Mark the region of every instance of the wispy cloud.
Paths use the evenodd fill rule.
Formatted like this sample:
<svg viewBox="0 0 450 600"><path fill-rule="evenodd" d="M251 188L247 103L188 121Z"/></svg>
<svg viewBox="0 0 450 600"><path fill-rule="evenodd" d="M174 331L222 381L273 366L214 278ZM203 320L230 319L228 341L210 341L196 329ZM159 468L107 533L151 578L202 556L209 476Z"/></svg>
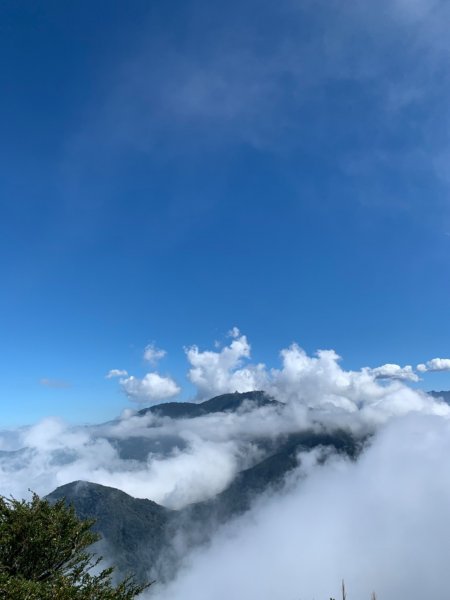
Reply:
<svg viewBox="0 0 450 600"><path fill-rule="evenodd" d="M72 384L68 381L59 379L47 378L41 378L39 381L40 385L50 388L59 389L64 389L72 387Z"/></svg>
<svg viewBox="0 0 450 600"><path fill-rule="evenodd" d="M110 379L118 377L125 377L129 374L126 370L120 369L111 369L104 378Z"/></svg>
<svg viewBox="0 0 450 600"><path fill-rule="evenodd" d="M245 147L276 157L287 171L305 156L321 164L346 185L345 202L414 214L414 207L426 205L433 227L448 227L450 216L442 189L447 190L450 149L445 131L450 124L448 71L450 64L445 23L450 19L450 7L446 2L385 0L375 4L368 0L346 3L336 1L255 3L247 0L233 8L214 9L187 3L188 25L182 35L162 35L154 30L151 22L126 56L114 62L84 121L68 145L66 168L77 209L80 202L79 186L92 185L91 158L101 156L109 172L123 168L125 155L136 152L149 159L214 160L227 161L235 149ZM184 219L171 219L164 243L179 239L208 218L219 200L192 199ZM174 212L183 211L183 201L172 200ZM288 178L291 186L302 186L292 171ZM446 219L433 220L430 206ZM321 202L336 202L332 197Z"/></svg>
<svg viewBox="0 0 450 600"><path fill-rule="evenodd" d="M367 0L349 5L321 0L315 3L281 2L276 6L259 6L259 20L244 19L230 31L232 13L222 12L212 19L209 32L202 30L203 40L188 36L179 50L160 38L144 40L137 54L121 66L120 85L110 97L111 115L122 117L116 123L129 141L147 136L149 142L155 138L156 128L163 127L169 132L177 127L184 131L184 126L218 128L217 137L222 136L226 127L227 135L257 143L271 130L270 138L280 126L302 127L309 115L308 103L320 101L337 108L341 99L332 85L341 82L361 87L346 90L355 100L359 96L361 106L369 99L387 120L383 127L388 128L401 112L433 101L444 83L430 76L449 62L444 24L450 12L446 2L412 2L383 0L377 7ZM192 11L192 32L203 27L203 21ZM271 18L274 22L269 36L263 27ZM397 76L397 69L408 68L402 77ZM249 16L245 2L241 9L242 15ZM157 64L155 58L156 46L159 51Z"/></svg>
<svg viewBox="0 0 450 600"><path fill-rule="evenodd" d="M147 345L144 351L144 359L154 366L158 363L158 361L165 357L167 353L165 350L157 348L154 343Z"/></svg>

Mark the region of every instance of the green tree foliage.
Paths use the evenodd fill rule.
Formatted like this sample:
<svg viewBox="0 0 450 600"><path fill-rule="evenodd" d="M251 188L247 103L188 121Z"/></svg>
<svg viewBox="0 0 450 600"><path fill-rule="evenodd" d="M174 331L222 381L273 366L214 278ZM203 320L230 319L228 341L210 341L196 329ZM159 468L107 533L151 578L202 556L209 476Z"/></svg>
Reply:
<svg viewBox="0 0 450 600"><path fill-rule="evenodd" d="M113 567L102 570L98 567L101 557L96 557L87 549L100 538L91 530L92 520L82 521L78 519L72 507L67 507L63 499L51 504L34 494L29 502L0 497L0 599L8 600L132 600L149 585L138 585L129 577L114 587L112 580Z"/></svg>

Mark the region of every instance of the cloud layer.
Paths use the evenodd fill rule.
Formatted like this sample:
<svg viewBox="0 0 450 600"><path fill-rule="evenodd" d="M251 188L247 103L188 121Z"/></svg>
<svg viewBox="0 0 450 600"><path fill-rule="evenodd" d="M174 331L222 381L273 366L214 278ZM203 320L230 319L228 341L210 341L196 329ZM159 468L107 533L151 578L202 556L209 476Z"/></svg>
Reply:
<svg viewBox="0 0 450 600"><path fill-rule="evenodd" d="M450 406L404 384L411 378L410 367L389 366L350 372L341 368L339 355L332 350L321 350L311 357L295 343L281 351L281 367L275 368L250 363L250 345L246 337L235 329L228 344L221 349L200 351L195 345L186 350L190 379L197 389L197 398L202 399L222 393L263 389L282 404L274 406L265 406L232 414L221 413L190 419L161 419L150 413L140 417L132 411L125 411L120 419L107 425L96 427L72 428L58 419L50 418L28 428L0 434L0 448L16 452L0 456L0 491L7 494L11 492L18 496L27 495L29 487L44 495L57 486L78 479L84 479L120 488L134 496L145 497L176 508L212 496L228 485L238 471L260 458L254 439L272 438L318 426L329 428L344 427L358 434L376 431L383 424L412 413L439 416L446 419L450 413ZM132 401L151 403L176 396L181 389L171 377L150 372L140 379L131 375L119 378L119 385ZM124 459L120 454L118 440L133 439L147 449L140 461ZM121 370L109 372L120 377Z"/></svg>
<svg viewBox="0 0 450 600"><path fill-rule="evenodd" d="M233 597L251 600L282 600L338 597L341 579L345 577L348 593L353 598L369 598L372 591L385 600L430 598L444 600L447 596L447 556L450 549L450 463L441 459L450 452L450 423L447 419L411 415L399 421L394 421L381 431L357 463L337 459L320 466L313 457L289 484L284 494L266 498L247 515L218 532L211 546L190 556L177 580L156 597L166 600L196 599L201 600L223 600Z"/></svg>
<svg viewBox="0 0 450 600"><path fill-rule="evenodd" d="M160 417L148 411L143 417L128 410L118 420L94 427L71 427L57 418L48 418L31 427L0 433L0 494L28 497L30 488L42 495L65 483L82 479L118 488L136 497L147 498L174 509L213 497L231 484L237 473L263 460L266 450L256 440L275 440L292 432L343 428L359 436L370 434L372 441L355 463L330 455L324 465L318 452L302 453L300 467L287 478L282 492L258 498L248 514L217 529L208 550L200 549L183 556L183 568L169 587L152 590L158 600L205 600L237 597L252 600L327 597L334 594L343 576L354 597L368 597L374 588L383 600L432 598L446 600L446 558L450 550L450 464L443 459L450 451L450 406L408 386L413 369L390 364L351 372L343 369L336 351L321 350L311 357L295 343L282 350L279 369L250 363L250 343L240 332L234 329L226 346L211 351L192 346L186 350L190 381L196 386L198 399L219 393L263 388L281 403L257 407L247 403L234 413L215 413L189 419ZM171 379L150 371L141 380L129 375L118 382L132 399L149 401L178 393L180 387ZM123 450L131 446L141 448L140 457L127 457Z"/></svg>

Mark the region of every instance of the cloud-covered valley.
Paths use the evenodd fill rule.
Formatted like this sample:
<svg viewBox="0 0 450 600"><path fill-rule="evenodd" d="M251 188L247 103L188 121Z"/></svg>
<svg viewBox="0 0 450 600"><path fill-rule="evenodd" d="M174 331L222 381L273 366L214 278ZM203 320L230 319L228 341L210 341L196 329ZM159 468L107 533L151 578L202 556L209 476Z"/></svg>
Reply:
<svg viewBox="0 0 450 600"><path fill-rule="evenodd" d="M450 405L408 385L419 378L413 367L390 364L348 372L340 366L339 356L332 350L322 350L310 357L295 343L280 352L281 364L277 369L251 362L251 349L247 338L234 328L225 347L204 351L195 346L187 348L188 377L196 389L195 404L178 404L168 412L156 407L138 411L127 409L118 419L95 426L74 427L52 416L34 425L0 433L0 493L27 498L32 490L44 496L63 484L82 480L116 488L136 498L146 498L175 511L214 498L229 487L240 473L261 463L279 449L282 441L304 432L346 432L360 442L362 450L357 460L321 446L298 452L297 468L286 473L283 486L256 495L249 511L217 526L206 551L201 546L179 556L181 566L175 581L152 592L165 600L241 597L250 599L330 597L344 576L353 596L367 597L374 588L384 600L406 597L416 600L426 595L438 600L446 598L445 559L450 549L450 464L445 458L450 452ZM155 370L164 353L153 346L145 349L152 370L141 380L141 399L153 405L155 396L143 389L151 374L179 386L169 375L161 375ZM117 380L127 396L131 395L127 384L133 376L118 368L106 375ZM226 393L231 411L198 402ZM444 359L428 361L429 369L447 365ZM263 396L251 395L252 390L264 390Z"/></svg>
<svg viewBox="0 0 450 600"><path fill-rule="evenodd" d="M391 422L380 431L356 463L340 458L318 465L313 459L303 476L290 482L283 493L265 498L248 514L220 530L209 548L191 554L178 578L161 596L165 600L188 598L225 600L230 597L269 600L273 598L294 599L326 598L338 594L341 579L345 577L349 598L368 598L374 589L378 598L389 600L408 598L415 600L425 597L440 600L447 598L447 557L450 550L450 465L447 457L450 450L450 422L446 419L415 414Z"/></svg>

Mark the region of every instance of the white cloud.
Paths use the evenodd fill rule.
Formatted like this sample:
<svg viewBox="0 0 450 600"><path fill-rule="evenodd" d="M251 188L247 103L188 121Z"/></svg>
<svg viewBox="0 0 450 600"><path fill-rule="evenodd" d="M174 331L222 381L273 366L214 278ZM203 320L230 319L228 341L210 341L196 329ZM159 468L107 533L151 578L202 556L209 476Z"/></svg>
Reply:
<svg viewBox="0 0 450 600"><path fill-rule="evenodd" d="M441 85L441 81L429 78L429 69L448 66L448 56L445 24L448 20L449 10L447 3L436 0L381 0L377 7L368 0L349 5L335 0L320 0L305 4L286 0L262 12L264 19L276 19L280 26L271 37L265 52L261 52L259 26L251 21L245 22L230 35L230 23L227 18L210 25L208 51L199 53L196 45L187 39L181 52L176 52L173 47L154 40L140 45L140 51L117 75L117 87L111 90L108 125L129 143L144 144L143 138L157 137L160 127L170 131L187 123L192 127L215 125L216 137L235 136L253 145L273 139L276 129L283 131L287 125L297 127L305 122L302 109L329 85L340 81L365 86L367 94L376 89L375 99L381 101L380 110L385 122L390 123L391 93L411 98L411 89L423 89L426 96ZM386 45L398 50L392 60L409 70L400 81L386 66ZM406 45L401 41L415 22L420 22L420 30L414 29L415 34ZM193 31L202 24L194 10L191 15ZM311 29L309 36L301 35L302 29L307 24ZM428 121L419 119L417 127L424 127ZM293 94L297 101L292 104L289 97Z"/></svg>
<svg viewBox="0 0 450 600"><path fill-rule="evenodd" d="M130 400L141 403L152 403L171 398L179 394L181 389L171 377L164 377L155 372L148 373L141 379L129 374L126 370L116 369L111 369L106 376L107 379L121 377L120 384L122 390ZM162 358L166 355L166 351L158 348L153 343L146 346L143 356L145 360L154 365Z"/></svg>
<svg viewBox="0 0 450 600"><path fill-rule="evenodd" d="M266 389L276 398L296 408L306 407L315 412L320 420L334 423L345 415L346 422L355 426L358 422L372 425L381 423L396 415L401 415L413 411L433 412L447 409L433 402L423 393L414 391L397 378L390 378L381 384L373 369L364 368L359 371L344 371L339 364L340 357L332 350L319 350L315 357L310 357L296 343L281 352L283 368L270 370Z"/></svg>
<svg viewBox="0 0 450 600"><path fill-rule="evenodd" d="M448 553L450 549L450 462L441 459L450 453L450 420L414 415L391 423L378 433L357 462L337 458L320 465L314 455L302 454L303 465L283 493L265 498L248 514L216 532L212 544L191 553L177 579L157 596L158 600L226 600L231 597L249 600L282 600L338 597L340 582L344 577L350 598L369 598L373 590L384 600L432 598L438 600L447 599Z"/></svg>
<svg viewBox="0 0 450 600"><path fill-rule="evenodd" d="M148 361L150 364L154 365L167 354L165 350L157 348L153 343L148 345L147 345L144 351L144 359Z"/></svg>
<svg viewBox="0 0 450 600"><path fill-rule="evenodd" d="M202 399L237 390L243 392L255 389L262 389L278 400L287 404L286 411L293 423L298 424L314 419L332 426L338 423L342 426L354 428L375 427L395 416L399 416L414 412L421 412L425 414L448 414L450 410L448 406L433 401L424 392L411 390L406 384L410 381L417 381L418 377L410 366L386 365L372 369L367 367L357 371L346 371L339 366L340 357L334 350L321 350L311 357L295 343L281 351L282 365L281 369L268 369L262 364L251 364L250 359L250 346L245 336L241 334L220 351L200 351L195 345L186 351L190 366L188 377L197 388L197 396ZM285 427L277 422L273 427Z"/></svg>
<svg viewBox="0 0 450 600"><path fill-rule="evenodd" d="M129 374L128 373L126 370L116 369L111 369L107 374L105 377L105 378L109 379L117 377L125 377Z"/></svg>
<svg viewBox="0 0 450 600"><path fill-rule="evenodd" d="M241 333L238 327L234 326L228 333L228 336L232 338L236 339L240 337Z"/></svg>
<svg viewBox="0 0 450 600"><path fill-rule="evenodd" d="M250 357L250 346L245 335L241 335L237 328L233 328L229 335L233 338L230 344L219 351L200 351L198 347L194 345L185 350L190 367L187 378L197 387L199 399L235 391L244 392L261 389L266 382L265 366L263 364L243 366Z"/></svg>
<svg viewBox="0 0 450 600"><path fill-rule="evenodd" d="M188 504L206 499L222 491L232 480L238 471L248 466L257 455L258 451L251 442L240 440L238 431L223 419L223 415L211 420L199 418L188 421L171 421L158 423L157 419L129 415L119 422L94 428L73 428L58 418L47 418L31 427L13 432L0 432L0 448L5 451L26 448L17 455L0 455L0 494L29 498L30 488L40 494L46 494L58 486L75 480L86 480L120 489L138 498L148 498L171 508L179 508ZM121 459L111 442L112 438L131 438L136 437L154 440L155 452L150 452L146 460L134 461ZM167 436L178 439L180 447L162 451L158 442ZM147 427L151 421L154 427Z"/></svg>
<svg viewBox="0 0 450 600"><path fill-rule="evenodd" d="M335 351L321 351L311 358L296 344L282 351L283 367L267 374L273 387L288 403L279 408L268 406L239 414L220 413L188 420L159 419L155 416L139 417L130 414L121 421L96 428L72 428L58 419L47 419L30 428L16 431L14 440L0 432L0 447L29 448L24 454L0 457L0 493L20 497L28 496L28 487L43 495L62 484L81 479L116 487L136 497L149 498L174 509L212 496L226 487L238 472L261 458L250 439L304 430L314 422L334 428L343 422L357 430L360 419L376 428L372 443L356 462L333 458L323 465L314 453L301 453L302 467L294 473L283 493L261 499L248 514L216 532L208 549L191 552L185 557L187 567L167 589L154 590L150 596L159 600L243 598L250 600L333 597L343 576L353 598L368 598L373 588L385 600L407 597L413 600L429 597L438 600L446 600L446 558L450 549L450 465L441 458L450 452L450 409L396 380L382 386L370 371L343 371ZM115 437L134 437L156 440L178 436L184 443L168 454L152 453L143 462L122 460L109 440ZM240 352L247 355L245 343Z"/></svg>
<svg viewBox="0 0 450 600"><path fill-rule="evenodd" d="M145 403L151 403L167 399L175 396L179 394L180 388L172 378L168 377L164 377L155 372L148 373L141 379L131 376L120 380L120 384L122 389L129 399L136 402Z"/></svg>
<svg viewBox="0 0 450 600"><path fill-rule="evenodd" d="M346 372L341 369L338 363L340 359L339 355L333 350L318 350L316 357L309 357L304 350L294 343L288 348L281 351L282 369L272 369L270 373L270 380L269 389L274 396L285 402L302 403L311 408L316 408L327 405L338 407L351 411L356 408L350 397L354 386L354 379L359 376L350 372Z"/></svg>
<svg viewBox="0 0 450 600"><path fill-rule="evenodd" d="M422 364L417 365L417 370L422 373L429 372L450 371L450 358L434 358L425 363L420 363Z"/></svg>
<svg viewBox="0 0 450 600"><path fill-rule="evenodd" d="M110 484L126 488L128 493L139 498L149 498L169 508L177 509L192 503L206 499L221 492L232 481L238 470L241 463L237 445L231 441L221 442L212 442L193 437L188 446L182 451L178 450L166 457L150 456L146 465L130 477L126 470L122 474L122 485L115 474L111 475Z"/></svg>
<svg viewBox="0 0 450 600"><path fill-rule="evenodd" d="M409 365L402 367L400 365L388 363L379 367L369 370L374 375L376 379L391 379L403 381L407 381L416 382L420 380L419 376L414 372L413 368Z"/></svg>
<svg viewBox="0 0 450 600"><path fill-rule="evenodd" d="M321 420L346 419L350 414L359 415L353 422L378 423L393 416L418 410L428 412L443 411L439 403L430 403L430 399L419 391L415 393L405 384L418 381L419 377L410 365L402 366L390 363L374 368L365 367L358 371L347 371L341 368L339 355L333 350L319 350L315 356L309 356L295 343L281 351L282 367L269 369L263 364L251 363L251 349L247 337L234 327L228 334L231 339L228 344L219 349L215 343L215 350L200 350L195 344L185 350L189 366L187 377L195 387L197 400L203 400L225 393L264 390L281 402L289 404L291 412L302 421L305 411L311 410L319 412ZM180 387L172 378L162 376L155 372L146 375L141 379L134 376L124 377L119 384L130 400L151 403L171 398L180 392ZM152 345L151 354L159 351Z"/></svg>

